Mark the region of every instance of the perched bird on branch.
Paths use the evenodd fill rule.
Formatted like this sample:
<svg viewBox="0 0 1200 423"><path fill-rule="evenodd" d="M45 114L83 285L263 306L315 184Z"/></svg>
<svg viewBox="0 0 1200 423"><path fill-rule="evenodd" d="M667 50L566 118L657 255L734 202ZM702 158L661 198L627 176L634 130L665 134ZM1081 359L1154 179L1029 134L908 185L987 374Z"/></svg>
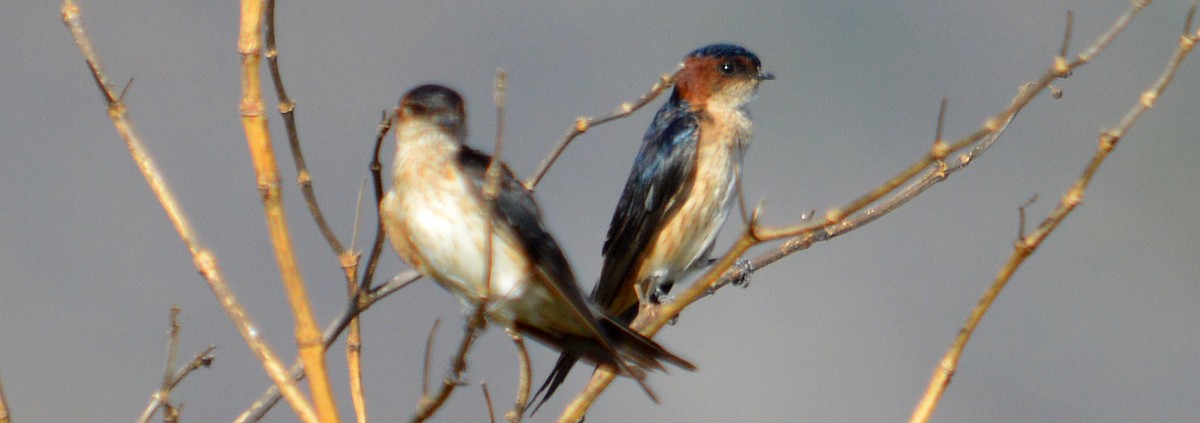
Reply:
<svg viewBox="0 0 1200 423"><path fill-rule="evenodd" d="M656 304L668 293L675 282L694 270L707 266L714 241L734 202L744 153L751 139L751 119L745 107L755 94L759 83L775 77L763 71L758 57L745 48L730 44L714 44L697 49L685 57L671 96L659 109L646 133L611 222L603 250L604 262L601 274L590 298L626 325L636 317L639 303ZM545 393L538 407L555 392L579 357L565 351L537 394Z"/></svg>
<svg viewBox="0 0 1200 423"><path fill-rule="evenodd" d="M533 196L502 163L492 163L492 158L464 144L467 135L465 104L460 94L440 85L423 85L410 90L401 100L395 128L397 146L392 177L392 187L381 202L382 223L390 241L402 260L458 297L466 308L483 306L487 321L519 332L563 352L597 364L607 364L642 383L647 370L663 370L662 360L690 370L695 366L617 322L582 296L569 263L543 223L541 212ZM489 166L499 166L494 193L488 193Z"/></svg>

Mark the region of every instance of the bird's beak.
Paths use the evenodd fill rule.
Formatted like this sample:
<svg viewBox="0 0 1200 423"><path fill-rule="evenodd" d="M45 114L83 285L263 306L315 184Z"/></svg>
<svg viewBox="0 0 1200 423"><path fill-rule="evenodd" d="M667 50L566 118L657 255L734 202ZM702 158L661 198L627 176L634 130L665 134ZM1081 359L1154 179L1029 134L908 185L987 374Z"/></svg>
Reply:
<svg viewBox="0 0 1200 423"><path fill-rule="evenodd" d="M772 73L764 72L760 71L756 76L756 77L759 81L766 80L771 80L775 79L775 77Z"/></svg>

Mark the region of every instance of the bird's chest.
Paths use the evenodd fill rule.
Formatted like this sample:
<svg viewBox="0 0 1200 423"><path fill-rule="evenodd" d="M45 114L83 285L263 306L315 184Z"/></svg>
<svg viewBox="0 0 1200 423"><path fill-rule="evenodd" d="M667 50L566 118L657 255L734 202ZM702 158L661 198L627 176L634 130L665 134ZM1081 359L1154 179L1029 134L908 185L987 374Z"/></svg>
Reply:
<svg viewBox="0 0 1200 423"><path fill-rule="evenodd" d="M393 245L402 258L423 274L434 279L445 288L455 293L465 305L473 304L485 297L489 298L489 308L502 308L509 301L519 296L528 273L528 261L503 233L504 228L487 225L488 219L475 188L459 168L453 152L448 153L436 147L417 144L404 147L398 150L392 190L385 198L383 204L384 224Z"/></svg>
<svg viewBox="0 0 1200 423"><path fill-rule="evenodd" d="M671 279L677 278L694 265L707 252L728 215L735 197L743 153L750 136L748 125L736 120L701 121L701 133L695 157L694 174L690 186L675 210L655 242L655 247L646 263L657 263L659 269L646 269Z"/></svg>
<svg viewBox="0 0 1200 423"><path fill-rule="evenodd" d="M422 273L432 277L448 289L462 295L477 296L487 262L484 257L486 225L480 205L453 159L453 154L435 146L413 145L403 147L398 151L392 190L384 200L385 224L396 248L401 257Z"/></svg>

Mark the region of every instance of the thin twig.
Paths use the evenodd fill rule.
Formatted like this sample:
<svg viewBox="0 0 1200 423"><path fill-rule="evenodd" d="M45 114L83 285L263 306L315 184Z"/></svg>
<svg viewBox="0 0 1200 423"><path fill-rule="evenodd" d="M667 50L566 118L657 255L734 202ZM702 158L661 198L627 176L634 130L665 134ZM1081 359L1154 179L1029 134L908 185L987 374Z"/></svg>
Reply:
<svg viewBox="0 0 1200 423"><path fill-rule="evenodd" d="M1186 24L1178 46L1160 76L1113 129L1101 133L1097 150L1085 169L1056 207L1049 215L1033 232L1018 239L1008 260L998 273L992 284L985 292L958 333L954 341L935 369L926 391L915 408L910 423L926 423L936 408L957 367L963 351L976 327L1006 284L1028 256L1032 255L1041 244L1082 201L1086 189L1096 172L1118 142L1144 112L1148 110L1159 97L1174 77L1182 63L1200 37L1200 32L1191 35L1191 22L1200 0L1194 0L1186 18Z"/></svg>
<svg viewBox="0 0 1200 423"><path fill-rule="evenodd" d="M518 353L519 369L520 374L519 377L518 392L514 406L505 415L507 422L512 423L518 423L522 420L526 405L529 401L532 379L532 369L529 355L522 335L518 332L509 328L507 332L512 339Z"/></svg>
<svg viewBox="0 0 1200 423"><path fill-rule="evenodd" d="M398 291L419 279L420 275L414 270L409 270L394 277L388 282L376 288L370 292L360 291L359 298L355 298L343 309L343 313L328 326L323 333L323 345L327 350L348 326L350 321L378 301ZM259 422L271 408L281 399L280 392L276 386L270 386L245 410L233 421L236 423ZM288 370L291 378L298 381L304 378L302 362L297 361Z"/></svg>
<svg viewBox="0 0 1200 423"><path fill-rule="evenodd" d="M1026 233L1026 209L1030 206L1036 202L1039 196L1037 194L1033 194L1025 203L1018 207L1019 215L1019 227L1018 238L1024 238Z"/></svg>
<svg viewBox="0 0 1200 423"><path fill-rule="evenodd" d="M537 171L523 183L532 192L558 158L573 140L595 126L626 117L650 102L665 90L673 85L677 72L661 75L659 80L651 88L648 92L634 101L623 103L617 111L599 118L587 118L583 117L577 118L575 123L566 136L542 162Z"/></svg>
<svg viewBox="0 0 1200 423"><path fill-rule="evenodd" d="M884 183L840 208L830 209L822 221L801 224L789 227L775 228L761 227L756 223L761 211L756 210L741 236L730 249L696 282L672 301L640 313L630 327L647 336L652 336L685 308L700 298L738 278L745 271L730 268L738 258L751 247L760 243L789 238L778 248L750 261L748 268L758 269L778 259L807 247L819 240L827 239L874 220L910 200L930 186L946 178L947 168L942 166L926 169L951 153L974 146L971 152L962 156L956 166L964 166L999 137L1019 112L1055 79L1069 75L1073 69L1088 62L1082 57L1070 62L1060 56L1055 58L1054 63L1038 80L1023 87L1010 105L998 114L985 119L981 129L948 145L935 142L926 155ZM601 366L581 393L569 404L560 417L559 422L576 422L582 417L615 376L611 366ZM1089 50L1095 55L1104 48L1093 47L1106 45L1126 26L1131 18L1142 7L1135 3ZM866 209L897 190L898 194L883 203L884 209ZM904 188L899 189L922 172L926 173Z"/></svg>
<svg viewBox="0 0 1200 423"><path fill-rule="evenodd" d="M304 363L314 406L322 423L340 421L325 366L321 334L313 314L304 282L293 248L282 199L278 170L263 104L260 76L260 64L264 19L264 5L262 0L242 0L238 42L238 51L241 57L241 78L242 96L239 108L266 220L276 261L294 319L296 341L300 357Z"/></svg>
<svg viewBox="0 0 1200 423"><path fill-rule="evenodd" d="M275 0L266 0L265 30L266 34L266 56L268 60L268 66L279 104L279 110L285 126L289 144L297 174L297 181L310 214L332 250L338 258L346 280L349 298L356 298L358 286L357 279L358 254L351 250L345 250L324 216L314 193L312 178L302 152L295 120L295 102L288 97L283 82L279 65L276 38L275 12L276 4ZM361 332L358 319L350 321L350 331L346 341L347 367L352 400L358 423L363 423L367 421L361 363Z"/></svg>
<svg viewBox="0 0 1200 423"><path fill-rule="evenodd" d="M139 423L148 423L158 409L162 408L165 414L172 413L173 408L170 404L170 388L175 371L178 348L180 327L178 323L178 315L180 311L179 306L172 306L170 311L168 345L167 358L160 387L152 396L149 403L138 420Z"/></svg>
<svg viewBox="0 0 1200 423"><path fill-rule="evenodd" d="M382 174L382 164L380 160L380 155L384 138L389 131L396 117L396 112L384 113L378 126L371 160L369 164L369 171L371 175L377 215L376 224L376 231L363 276L359 282L360 301L359 306L366 307L363 291L369 290L381 255L385 237L379 207L383 199L384 193ZM414 271L415 277L420 277Z"/></svg>
<svg viewBox="0 0 1200 423"><path fill-rule="evenodd" d="M473 309L464 325L464 333L450 367L438 391L432 395L423 395L418 405L417 410L411 421L416 422L423 422L433 415L446 401L456 388L464 383L462 376L467 367L467 355L474 341L486 323L485 312L487 303L483 300Z"/></svg>
<svg viewBox="0 0 1200 423"><path fill-rule="evenodd" d="M169 377L169 382L165 388L168 393L181 383L184 378L197 369L210 367L215 359L212 353L216 348L216 345L210 345L198 353L186 364L173 371ZM144 412L142 418L138 421L147 421L150 416L145 413L153 413L153 409L160 407L156 402L160 398L157 392L152 398L151 403Z"/></svg>
<svg viewBox="0 0 1200 423"><path fill-rule="evenodd" d="M426 341L423 362L423 372L422 395L428 395L429 391L428 383L431 366L431 361L432 351L436 335L437 329L440 325L440 318L437 318L432 325Z"/></svg>
<svg viewBox="0 0 1200 423"><path fill-rule="evenodd" d="M362 208L367 179L365 177L361 182L356 199L355 208L354 219L352 227L352 236L350 245L350 249L353 250L356 248L358 237L362 214Z"/></svg>
<svg viewBox="0 0 1200 423"><path fill-rule="evenodd" d="M490 423L496 423L494 410L489 390L485 381L480 383L488 413Z"/></svg>
<svg viewBox="0 0 1200 423"><path fill-rule="evenodd" d="M335 254L340 255L346 251L334 232L324 217L316 198L312 185L312 178L301 150L295 118L296 103L288 96L282 78L278 58L279 54L276 41L275 8L276 4L275 0L266 0L265 32L266 36L266 55L268 66L279 104L278 108L284 123L295 166L297 170L297 182L305 199L308 208L321 233Z"/></svg>
<svg viewBox="0 0 1200 423"><path fill-rule="evenodd" d="M132 157L192 256L196 267L247 344L262 364L267 374L282 393L302 422L316 422L316 415L311 405L287 373L280 359L261 336L252 320L229 287L221 273L216 256L200 242L196 233L155 163L146 150L121 98L114 93L93 46L83 27L80 9L72 0L65 0L62 9L63 20L71 32L106 102L110 118L129 149Z"/></svg>

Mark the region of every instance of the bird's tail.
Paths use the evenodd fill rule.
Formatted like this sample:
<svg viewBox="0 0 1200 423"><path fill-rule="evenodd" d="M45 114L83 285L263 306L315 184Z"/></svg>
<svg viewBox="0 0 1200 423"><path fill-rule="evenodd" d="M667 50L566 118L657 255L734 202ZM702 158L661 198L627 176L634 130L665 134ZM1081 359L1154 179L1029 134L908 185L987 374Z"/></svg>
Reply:
<svg viewBox="0 0 1200 423"><path fill-rule="evenodd" d="M662 363L666 362L692 372L697 368L686 360L666 350L662 346L603 314L599 319L599 327L601 334L610 342L622 361L618 367L621 374L634 378L653 401L658 402L656 396L643 382L647 370L665 370ZM531 411L530 415L537 412L562 384L573 366L579 361L580 357L565 351L559 358L550 374L526 406L538 403Z"/></svg>
<svg viewBox="0 0 1200 423"><path fill-rule="evenodd" d="M558 387L562 384L572 367L578 362L579 358L569 353L562 353L556 363L550 374L539 389L531 398L526 406L527 410L531 404L538 404L530 410L530 416L536 413L556 391Z"/></svg>
<svg viewBox="0 0 1200 423"><path fill-rule="evenodd" d="M607 316L600 317L599 327L603 335L607 337L625 361L634 363L637 368L645 370L665 370L661 362L666 362L689 371L693 371L697 368L688 361L668 351L654 341L634 331L625 325L615 321Z"/></svg>

